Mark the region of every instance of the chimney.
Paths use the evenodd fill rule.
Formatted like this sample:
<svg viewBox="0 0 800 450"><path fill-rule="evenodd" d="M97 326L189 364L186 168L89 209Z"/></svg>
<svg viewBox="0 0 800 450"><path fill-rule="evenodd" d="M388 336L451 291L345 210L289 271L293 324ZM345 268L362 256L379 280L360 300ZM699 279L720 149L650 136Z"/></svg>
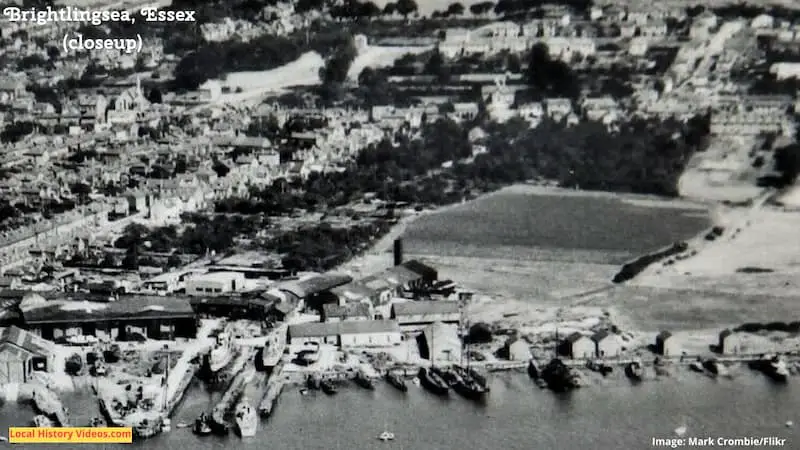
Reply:
<svg viewBox="0 0 800 450"><path fill-rule="evenodd" d="M403 262L403 245L402 239L399 238L394 240L393 252L394 258L394 265L397 266L401 265Z"/></svg>

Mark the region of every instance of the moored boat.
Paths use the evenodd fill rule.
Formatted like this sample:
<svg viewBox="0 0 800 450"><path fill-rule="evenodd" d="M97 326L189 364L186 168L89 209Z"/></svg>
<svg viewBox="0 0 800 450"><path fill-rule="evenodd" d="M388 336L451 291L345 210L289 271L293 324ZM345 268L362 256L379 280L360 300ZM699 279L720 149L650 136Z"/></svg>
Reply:
<svg viewBox="0 0 800 450"><path fill-rule="evenodd" d="M242 398L236 408L235 419L238 431L241 437L252 437L256 434L258 423L258 417L254 408L249 403L247 399Z"/></svg>
<svg viewBox="0 0 800 450"><path fill-rule="evenodd" d="M694 371L695 372L701 373L705 372L705 370L701 362L699 361L693 361L689 366L690 370Z"/></svg>
<svg viewBox="0 0 800 450"><path fill-rule="evenodd" d="M271 332L266 345L262 352L262 359L261 364L265 370L272 370L280 361L286 347L286 326L282 325L275 330Z"/></svg>
<svg viewBox="0 0 800 450"><path fill-rule="evenodd" d="M358 370L356 374L354 381L356 384L366 389L372 390L376 389L373 382L362 370Z"/></svg>
<svg viewBox="0 0 800 450"><path fill-rule="evenodd" d="M643 371L642 364L638 361L633 361L625 366L625 372L626 376L632 380L636 381L640 381L642 379Z"/></svg>
<svg viewBox="0 0 800 450"><path fill-rule="evenodd" d="M443 379L433 371L426 368L420 368L418 375L421 385L431 392L437 395L444 396L449 394L449 387Z"/></svg>
<svg viewBox="0 0 800 450"><path fill-rule="evenodd" d="M320 382L321 391L322 390L325 394L329 395L333 395L337 393L337 389L333 382L330 380L324 380Z"/></svg>
<svg viewBox="0 0 800 450"><path fill-rule="evenodd" d="M772 357L765 357L762 361L760 369L767 376L774 381L782 383L788 381L790 373L784 359L779 354Z"/></svg>
<svg viewBox="0 0 800 450"><path fill-rule="evenodd" d="M386 381L392 386L399 390L403 392L407 392L408 388L404 379L399 375L390 371L385 375Z"/></svg>
<svg viewBox="0 0 800 450"><path fill-rule="evenodd" d="M106 422L103 418L99 417L96 417L92 418L89 424L90 427L93 427L102 428L107 426Z"/></svg>
<svg viewBox="0 0 800 450"><path fill-rule="evenodd" d="M41 428L52 428L54 425L53 421L44 415L40 414L41 415L36 415L33 419L33 426Z"/></svg>
<svg viewBox="0 0 800 450"><path fill-rule="evenodd" d="M206 436L212 434L212 429L209 423L209 419L206 413L204 412L197 418L196 418L192 428L193 433L200 436Z"/></svg>
<svg viewBox="0 0 800 450"><path fill-rule="evenodd" d="M133 427L133 432L134 438L139 439L147 439L156 436L162 429L161 425L147 419L143 419Z"/></svg>
<svg viewBox="0 0 800 450"><path fill-rule="evenodd" d="M208 360L210 373L215 373L219 371L229 364L233 357L233 352L230 334L223 332L218 335L214 346L210 351Z"/></svg>

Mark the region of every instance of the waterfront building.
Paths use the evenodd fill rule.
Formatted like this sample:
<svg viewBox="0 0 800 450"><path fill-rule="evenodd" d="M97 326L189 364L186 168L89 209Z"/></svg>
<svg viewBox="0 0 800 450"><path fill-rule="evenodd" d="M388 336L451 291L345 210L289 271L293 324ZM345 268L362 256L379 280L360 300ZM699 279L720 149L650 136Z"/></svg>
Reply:
<svg viewBox="0 0 800 450"><path fill-rule="evenodd" d="M507 357L510 361L529 361L532 357L529 343L523 339L515 335L507 340L504 346Z"/></svg>
<svg viewBox="0 0 800 450"><path fill-rule="evenodd" d="M675 339L672 333L668 331L662 331L656 336L655 345L656 353L663 356L673 356L680 355L682 351L679 343L677 339Z"/></svg>
<svg viewBox="0 0 800 450"><path fill-rule="evenodd" d="M343 305L335 304L327 304L323 305L321 319L322 322L336 322L348 320L370 320L372 316L370 309L371 305L365 302L357 302Z"/></svg>
<svg viewBox="0 0 800 450"><path fill-rule="evenodd" d="M0 336L0 384L15 383L24 383L30 381L34 371L48 371L54 366L55 362L56 349L54 344L15 326L5 328Z"/></svg>
<svg viewBox="0 0 800 450"><path fill-rule="evenodd" d="M450 301L405 301L392 304L390 314L390 318L397 321L402 328L406 330L420 330L437 322L448 324L460 324L461 315L458 302Z"/></svg>
<svg viewBox="0 0 800 450"><path fill-rule="evenodd" d="M622 341L618 334L605 330L595 333L592 338L596 345L596 356L602 358L617 357L621 355L622 349Z"/></svg>
<svg viewBox="0 0 800 450"><path fill-rule="evenodd" d="M310 343L335 345L343 348L354 347L383 347L397 345L402 341L402 333L396 321L386 320L368 320L364 321L315 322L290 325L287 330L287 343L294 345L303 345Z"/></svg>
<svg viewBox="0 0 800 450"><path fill-rule="evenodd" d="M575 332L568 336L561 344L561 349L560 353L574 359L594 358L596 351L596 347L595 342L591 339L578 332Z"/></svg>
<svg viewBox="0 0 800 450"><path fill-rule="evenodd" d="M211 273L196 275L186 281L186 294L194 296L217 296L238 291L244 288L245 282L245 274L237 272L211 272Z"/></svg>
<svg viewBox="0 0 800 450"><path fill-rule="evenodd" d="M744 353L746 349L741 335L730 330L730 329L726 329L719 333L718 348L718 353L725 355L732 355Z"/></svg>
<svg viewBox="0 0 800 450"><path fill-rule="evenodd" d="M459 333L458 325L447 324L440 322L436 322L424 329L421 336L420 349L420 355L433 363L440 362L456 362L460 360L462 349L462 342Z"/></svg>
<svg viewBox="0 0 800 450"><path fill-rule="evenodd" d="M195 338L197 329L197 321L188 297L174 297L139 295L124 295L112 302L87 301L83 299L52 301L34 308L22 308L22 322L29 331L48 340L66 339L73 336L91 335L101 339L114 340L126 340L135 338L136 333L151 339L167 340L177 338Z"/></svg>

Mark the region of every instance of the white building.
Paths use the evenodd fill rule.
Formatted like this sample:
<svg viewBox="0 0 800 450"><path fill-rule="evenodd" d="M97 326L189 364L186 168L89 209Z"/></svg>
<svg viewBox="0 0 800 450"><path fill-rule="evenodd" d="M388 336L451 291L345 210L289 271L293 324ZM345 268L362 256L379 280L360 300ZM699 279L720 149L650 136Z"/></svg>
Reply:
<svg viewBox="0 0 800 450"><path fill-rule="evenodd" d="M186 282L186 294L194 296L215 296L242 290L245 285L245 274L236 272L212 272L205 274L197 275L193 277Z"/></svg>
<svg viewBox="0 0 800 450"><path fill-rule="evenodd" d="M402 335L398 322L390 320L367 320L365 321L348 321L317 323L305 323L288 326L287 342L292 345L304 345L309 343L338 345L344 348L351 347L388 347L402 343Z"/></svg>

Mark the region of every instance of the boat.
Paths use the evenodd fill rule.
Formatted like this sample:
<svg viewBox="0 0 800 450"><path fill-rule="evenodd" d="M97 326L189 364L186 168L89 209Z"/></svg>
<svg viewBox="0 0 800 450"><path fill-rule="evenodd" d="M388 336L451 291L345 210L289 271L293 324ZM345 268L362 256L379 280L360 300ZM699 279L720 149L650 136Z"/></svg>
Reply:
<svg viewBox="0 0 800 450"><path fill-rule="evenodd" d="M539 369L538 365L534 359L531 359L527 367L527 372L530 377L535 380L539 379L541 374L540 367Z"/></svg>
<svg viewBox="0 0 800 450"><path fill-rule="evenodd" d="M89 426L92 427L99 428L103 428L107 426L106 422L103 418L99 417L95 417L91 419Z"/></svg>
<svg viewBox="0 0 800 450"><path fill-rule="evenodd" d="M171 431L171 419L167 418L164 418L161 425L161 432L167 432Z"/></svg>
<svg viewBox="0 0 800 450"><path fill-rule="evenodd" d="M547 382L543 379L541 378L537 378L535 382L538 387L542 389L544 389L548 387Z"/></svg>
<svg viewBox="0 0 800 450"><path fill-rule="evenodd" d="M701 362L697 361L693 361L689 366L690 370L694 371L695 372L701 373L705 372L705 370Z"/></svg>
<svg viewBox="0 0 800 450"><path fill-rule="evenodd" d="M184 422L180 422L176 424L176 428L181 429L189 428L191 425L191 424Z"/></svg>
<svg viewBox="0 0 800 450"><path fill-rule="evenodd" d="M286 326L282 325L272 332L269 337L266 345L262 352L262 365L265 370L272 370L280 361L286 347Z"/></svg>
<svg viewBox="0 0 800 450"><path fill-rule="evenodd" d="M0 442L7 442L8 440L9 439L5 436L0 435Z"/></svg>
<svg viewBox="0 0 800 450"><path fill-rule="evenodd" d="M464 385L458 388L465 391L461 394L470 397L481 397L490 390L488 384L487 378L474 369L469 367L453 366L453 369L460 378Z"/></svg>
<svg viewBox="0 0 800 450"><path fill-rule="evenodd" d="M788 380L789 372L785 360L779 356L775 356L766 364L764 369L764 373L773 380L779 382L785 382Z"/></svg>
<svg viewBox="0 0 800 450"><path fill-rule="evenodd" d="M379 440L383 441L387 441L394 440L395 436L393 433L387 431L383 431L378 437Z"/></svg>
<svg viewBox="0 0 800 450"><path fill-rule="evenodd" d="M132 427L133 434L136 439L147 439L155 436L163 429L160 425L152 422L146 419L142 419L136 426Z"/></svg>
<svg viewBox="0 0 800 450"><path fill-rule="evenodd" d="M564 364L564 362L557 358L553 358L541 371L541 377L546 383L548 388L554 391L561 392L565 392L580 387L583 383L578 372L572 370Z"/></svg>
<svg viewBox="0 0 800 450"><path fill-rule="evenodd" d="M210 373L216 373L228 365L231 361L233 357L233 350L230 335L227 333L220 333L217 337L216 343L210 352L208 360Z"/></svg>
<svg viewBox="0 0 800 450"><path fill-rule="evenodd" d="M642 380L643 371L641 363L638 361L633 361L625 366L625 373L627 377L633 380L638 381Z"/></svg>
<svg viewBox="0 0 800 450"><path fill-rule="evenodd" d="M399 390L403 392L407 392L408 388L406 384L404 379L399 375L390 371L385 375L386 382L392 386Z"/></svg>
<svg viewBox="0 0 800 450"><path fill-rule="evenodd" d="M256 434L258 423L258 417L254 408L248 402L247 398L242 398L236 408L235 416L236 426L241 437L252 437Z"/></svg>
<svg viewBox="0 0 800 450"><path fill-rule="evenodd" d="M325 394L329 395L333 395L337 393L337 389L333 382L330 380L324 380L320 382L321 391L322 390Z"/></svg>
<svg viewBox="0 0 800 450"><path fill-rule="evenodd" d="M206 413L204 411L195 421L192 430L194 434L201 436L206 436L212 434L212 429L209 423L209 419Z"/></svg>
<svg viewBox="0 0 800 450"><path fill-rule="evenodd" d="M320 379L316 376L309 374L306 380L306 385L308 389L312 389L315 390L320 388Z"/></svg>
<svg viewBox="0 0 800 450"><path fill-rule="evenodd" d="M376 389L373 382L362 370L358 370L356 374L354 381L356 384L366 389L372 390Z"/></svg>
<svg viewBox="0 0 800 450"><path fill-rule="evenodd" d="M421 385L431 392L437 395L444 396L449 394L449 386L443 379L432 370L425 368L420 368L418 375Z"/></svg>
<svg viewBox="0 0 800 450"><path fill-rule="evenodd" d="M683 436L685 435L687 431L687 427L684 425L682 425L675 429L674 432L678 437Z"/></svg>
<svg viewBox="0 0 800 450"><path fill-rule="evenodd" d="M61 408L61 403L57 396L49 389L44 387L34 389L33 395L33 401L36 408L40 413L49 416L53 416L60 412Z"/></svg>
<svg viewBox="0 0 800 450"><path fill-rule="evenodd" d="M790 428L794 426L794 425L793 421L789 420L785 422L785 426L788 428Z"/></svg>
<svg viewBox="0 0 800 450"><path fill-rule="evenodd" d="M36 415L33 419L33 426L41 428L52 428L54 425L53 421L44 415L40 414L41 415Z"/></svg>

